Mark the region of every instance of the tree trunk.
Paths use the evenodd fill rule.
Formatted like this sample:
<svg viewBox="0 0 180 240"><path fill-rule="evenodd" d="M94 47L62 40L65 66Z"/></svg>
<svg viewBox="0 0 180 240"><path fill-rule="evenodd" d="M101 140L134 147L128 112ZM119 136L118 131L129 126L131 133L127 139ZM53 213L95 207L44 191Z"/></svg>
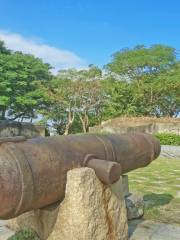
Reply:
<svg viewBox="0 0 180 240"><path fill-rule="evenodd" d="M64 130L64 135L68 135L69 134L69 130L71 126L71 124L69 122L67 125L66 123L65 132Z"/></svg>
<svg viewBox="0 0 180 240"><path fill-rule="evenodd" d="M72 125L74 121L74 112L69 111L68 116L68 121L66 125L65 130L63 135L68 135L69 134L69 130Z"/></svg>
<svg viewBox="0 0 180 240"><path fill-rule="evenodd" d="M84 133L88 132L89 122L89 118L87 113L85 111L84 116L80 115L79 115L82 125L83 131Z"/></svg>
<svg viewBox="0 0 180 240"><path fill-rule="evenodd" d="M87 131L86 124L83 120L82 124L83 128L83 132L86 133Z"/></svg>

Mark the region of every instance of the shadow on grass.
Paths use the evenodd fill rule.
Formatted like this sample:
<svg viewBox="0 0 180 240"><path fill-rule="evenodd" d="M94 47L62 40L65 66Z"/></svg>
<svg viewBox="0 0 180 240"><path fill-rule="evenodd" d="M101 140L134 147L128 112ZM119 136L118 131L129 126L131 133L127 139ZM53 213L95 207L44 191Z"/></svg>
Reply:
<svg viewBox="0 0 180 240"><path fill-rule="evenodd" d="M152 194L148 194L144 195L143 199L145 204L145 207L151 208L154 207L162 206L168 204L174 197L170 194L163 193L165 194L160 194L150 193Z"/></svg>
<svg viewBox="0 0 180 240"><path fill-rule="evenodd" d="M153 212L153 214L157 214L158 216L158 207L165 205L171 202L171 199L172 201L174 197L170 194L165 194L167 193L161 194L150 193L143 196L144 203L145 207L144 211L146 212L149 208L150 212L152 208ZM132 236L133 232L135 231L139 224L140 225L146 219L142 218L141 219L137 219L131 220L128 222L129 227L128 229L129 233L129 237ZM156 211L156 212L153 211L157 210Z"/></svg>

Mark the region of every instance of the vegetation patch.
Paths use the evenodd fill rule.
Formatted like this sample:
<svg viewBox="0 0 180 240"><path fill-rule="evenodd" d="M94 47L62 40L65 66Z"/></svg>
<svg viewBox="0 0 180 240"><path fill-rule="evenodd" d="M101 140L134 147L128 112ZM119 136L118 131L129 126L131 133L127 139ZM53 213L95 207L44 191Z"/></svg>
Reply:
<svg viewBox="0 0 180 240"><path fill-rule="evenodd" d="M180 170L179 166L180 164L180 160L176 159L163 159L159 158L146 168L138 169L129 173L129 186L131 192L141 192L144 196L145 207L144 208L144 219L150 219L168 223L175 223L180 225L180 183L179 185L180 179Z"/></svg>
<svg viewBox="0 0 180 240"><path fill-rule="evenodd" d="M22 230L18 232L14 235L7 240L40 240L40 238L38 236L33 230L29 229L24 229L26 230Z"/></svg>
<svg viewBox="0 0 180 240"><path fill-rule="evenodd" d="M156 136L154 137L156 137L161 141L159 142L163 145L173 145L180 146L180 135L172 133L158 133L154 135Z"/></svg>

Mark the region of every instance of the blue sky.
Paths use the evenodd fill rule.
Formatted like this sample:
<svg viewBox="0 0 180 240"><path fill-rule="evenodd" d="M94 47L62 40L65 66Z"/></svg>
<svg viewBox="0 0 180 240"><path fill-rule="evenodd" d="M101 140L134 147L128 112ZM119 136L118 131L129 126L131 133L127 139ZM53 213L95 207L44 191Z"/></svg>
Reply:
<svg viewBox="0 0 180 240"><path fill-rule="evenodd" d="M49 61L56 69L70 67L84 67L91 63L102 66L110 61L112 53L124 47L132 47L138 44L144 44L148 46L152 44L160 43L172 46L179 50L180 48L180 0L153 0L149 1L137 0L90 0L50 0L0 0L1 11L0 18L0 38L6 41L7 46L15 50L21 50L25 52L31 52L39 57L42 57L46 62Z"/></svg>

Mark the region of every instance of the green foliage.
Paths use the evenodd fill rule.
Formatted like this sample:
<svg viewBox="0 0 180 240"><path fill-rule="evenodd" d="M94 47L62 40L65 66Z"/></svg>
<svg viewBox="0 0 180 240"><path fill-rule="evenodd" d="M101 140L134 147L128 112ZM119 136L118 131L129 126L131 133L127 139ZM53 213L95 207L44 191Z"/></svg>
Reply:
<svg viewBox="0 0 180 240"><path fill-rule="evenodd" d="M9 54L12 52L8 49L7 49L3 41L0 40L0 54Z"/></svg>
<svg viewBox="0 0 180 240"><path fill-rule="evenodd" d="M103 71L94 65L89 65L89 68L81 70L72 69L60 70L57 76L52 76L50 72L51 68L49 64L44 64L41 59L36 58L32 55L11 51L5 47L4 42L0 41L0 119L21 120L27 119L31 120L35 118L40 114L43 116L43 121L47 127L50 125L60 134L76 133L82 131L87 132L89 126L100 124L101 121L120 116L132 116L177 117L180 111L180 62L177 58L176 50L171 47L163 45L154 45L150 47L139 45L131 49L127 48L119 51L113 54L111 62L105 66L106 71Z"/></svg>
<svg viewBox="0 0 180 240"><path fill-rule="evenodd" d="M36 117L38 110L39 110L45 107L48 101L48 96L45 94L44 87L51 78L50 70L50 66L48 64L44 64L41 60L31 55L25 54L20 53L22 52L10 52L7 48L7 52L1 41L0 43L0 118L4 119L8 118L13 120L19 118L26 118L30 119Z"/></svg>
<svg viewBox="0 0 180 240"><path fill-rule="evenodd" d="M168 69L176 62L176 53L174 48L168 46L160 45L154 45L149 48L144 47L146 46L140 45L139 45L132 49L127 48L123 49L120 51L113 54L113 59L111 63L107 64L106 68L112 72L123 75L127 75L130 78L134 79L139 78L145 75L158 73Z"/></svg>
<svg viewBox="0 0 180 240"><path fill-rule="evenodd" d="M58 76L51 81L49 95L51 95L53 104L49 106L49 107L45 113L47 119L50 120L59 135L60 134L76 133L82 131L86 132L91 124L96 122L100 123L101 115L103 108L104 103L106 99L105 93L100 83L102 73L100 69L93 65L90 65L88 69L84 70L77 70L73 69L63 70L59 72Z"/></svg>
<svg viewBox="0 0 180 240"><path fill-rule="evenodd" d="M161 144L164 145L175 145L180 146L180 135L179 135L172 133L158 133L154 135L156 136L155 137L159 139Z"/></svg>
<svg viewBox="0 0 180 240"><path fill-rule="evenodd" d="M111 78L106 80L107 90L110 95L110 101L106 110L107 110L104 114L104 119L105 119L122 115L131 116L151 116L162 117L166 116L171 117L176 117L180 111L180 96L179 92L180 86L180 63L176 56L175 49L167 46L159 45L155 45L147 49L145 46L138 46L132 49L124 49L114 54L112 62L105 66ZM111 81L113 77L115 81Z"/></svg>
<svg viewBox="0 0 180 240"><path fill-rule="evenodd" d="M51 86L54 92L56 100L54 100L50 110L48 110L49 119L53 119L54 126L59 134L69 131L73 133L81 131L87 132L89 126L99 124L102 120L106 120L120 116L133 116L176 117L180 111L180 96L179 92L180 86L180 64L177 59L175 49L167 46L159 45L155 45L148 48L142 46L138 46L132 49L124 49L114 54L112 61L106 67L107 73L102 75L102 71L92 64L88 69L79 71L75 69L61 70L58 75L53 81ZM82 127L79 123L80 120Z"/></svg>
<svg viewBox="0 0 180 240"><path fill-rule="evenodd" d="M33 230L29 229L24 229L26 230L22 230L18 232L14 235L7 240L40 240L40 238L38 236Z"/></svg>
<svg viewBox="0 0 180 240"><path fill-rule="evenodd" d="M124 115L132 115L136 112L135 107L134 105L133 107L133 90L131 86L132 85L125 81L118 81L114 79L110 78L108 78L100 83L102 84L102 85L108 97L108 100L105 105L103 113L103 119L108 119Z"/></svg>

